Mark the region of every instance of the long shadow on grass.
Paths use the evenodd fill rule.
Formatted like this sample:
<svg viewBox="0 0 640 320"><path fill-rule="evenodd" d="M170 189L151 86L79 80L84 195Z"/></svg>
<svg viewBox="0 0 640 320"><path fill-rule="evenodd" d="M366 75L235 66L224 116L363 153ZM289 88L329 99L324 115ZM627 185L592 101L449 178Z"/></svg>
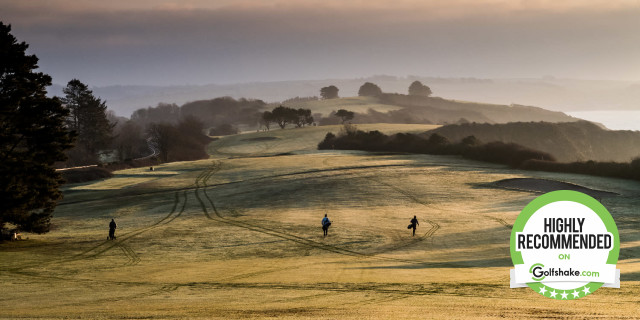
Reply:
<svg viewBox="0 0 640 320"><path fill-rule="evenodd" d="M508 257L502 257L500 258L481 259L473 260L452 261L446 262L426 262L422 264L419 263L415 264L404 264L392 265L374 266L360 267L346 268L349 269L422 269L445 268L456 268L454 269L462 268L495 267L509 267L513 266L511 259Z"/></svg>
<svg viewBox="0 0 640 320"><path fill-rule="evenodd" d="M622 248L620 250L619 259L620 261L624 260L633 259L637 259L640 255L640 254L637 253L640 251L640 246L636 246L632 247Z"/></svg>
<svg viewBox="0 0 640 320"><path fill-rule="evenodd" d="M640 281L640 272L633 272L631 273L622 273L620 277L620 280L623 281Z"/></svg>

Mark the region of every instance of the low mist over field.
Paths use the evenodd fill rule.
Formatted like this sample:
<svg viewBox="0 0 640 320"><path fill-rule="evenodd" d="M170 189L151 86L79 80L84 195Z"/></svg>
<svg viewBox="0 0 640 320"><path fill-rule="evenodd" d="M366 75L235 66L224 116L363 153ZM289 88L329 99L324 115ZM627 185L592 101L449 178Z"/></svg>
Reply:
<svg viewBox="0 0 640 320"><path fill-rule="evenodd" d="M223 85L160 86L110 86L93 88L96 94L109 101L109 107L119 115L128 117L136 109L148 106L155 106L160 102L181 104L191 101L226 96L237 98L255 98L270 102L277 102L298 96L318 96L320 87L335 85L340 89L340 96L347 97L356 96L359 88L363 83L368 81L378 84L384 92L406 93L410 83L419 80L430 86L436 95L445 98L486 103L531 105L557 111L614 110L640 110L640 84L632 81L599 81L546 78L526 79L435 78L411 76L396 77L392 76L374 76L365 78L243 83ZM53 85L50 94L61 94L61 85ZM613 124L612 129L633 129L629 126L620 127ZM599 119L588 119L594 121Z"/></svg>
<svg viewBox="0 0 640 320"><path fill-rule="evenodd" d="M559 3L540 1L422 1L408 0L389 2L254 0L232 1L111 1L107 3L88 1L20 1L1 0L0 20L13 24L16 36L30 44L30 50L39 54L41 70L54 76L51 94L59 94L61 86L75 77L85 81L120 116L129 116L135 109L156 105L160 102L181 104L191 101L225 96L260 99L266 102L276 102L297 96L313 96L321 86L337 85L343 96L355 96L363 81L374 81L386 92L404 93L409 83L417 79L427 83L440 97L486 103L532 105L559 111L616 110L640 110L640 66L636 63L640 52L640 7L636 1L566 1ZM613 128L636 128L607 119Z"/></svg>

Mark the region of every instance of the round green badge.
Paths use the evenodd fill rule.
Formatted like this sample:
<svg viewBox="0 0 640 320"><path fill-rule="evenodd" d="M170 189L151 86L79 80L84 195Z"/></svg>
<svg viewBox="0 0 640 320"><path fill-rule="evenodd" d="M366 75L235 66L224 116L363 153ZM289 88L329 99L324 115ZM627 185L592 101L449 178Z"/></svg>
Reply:
<svg viewBox="0 0 640 320"><path fill-rule="evenodd" d="M521 211L514 224L511 235L510 244L511 257L515 268L511 273L511 287L527 286L545 297L561 300L571 300L581 298L592 293L602 286L619 287L619 272L616 268L620 247L619 234L613 218L604 206L597 200L583 193L567 190L562 190L544 194L532 201Z"/></svg>

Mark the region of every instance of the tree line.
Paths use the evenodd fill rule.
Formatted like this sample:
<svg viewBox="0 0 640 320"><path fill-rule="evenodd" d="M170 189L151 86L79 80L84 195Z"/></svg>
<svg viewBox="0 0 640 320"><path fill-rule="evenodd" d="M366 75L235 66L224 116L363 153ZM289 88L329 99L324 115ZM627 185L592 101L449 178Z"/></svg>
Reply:
<svg viewBox="0 0 640 320"><path fill-rule="evenodd" d="M311 114L311 110L302 108L296 109L279 105L281 106L276 107L271 111L263 111L261 119L261 124L269 131L272 123L277 124L282 130L289 124L293 124L297 128L314 124L314 119Z"/></svg>
<svg viewBox="0 0 640 320"><path fill-rule="evenodd" d="M456 143L437 133L433 133L429 135L420 135L401 133L388 136L378 131L363 132L352 125L345 125L339 134L327 133L323 141L318 144L318 149L365 150L365 151L402 152L442 155L458 155L468 159L507 165L513 168L525 170L571 173L640 180L640 157L626 163L590 161L566 162L558 162L554 156L546 152L533 149L514 143L508 143L497 141L484 143L472 135L463 138Z"/></svg>
<svg viewBox="0 0 640 320"><path fill-rule="evenodd" d="M38 71L38 58L34 55L27 54L28 44L21 42L11 34L11 26L0 21L0 199L0 233L6 228L14 228L28 232L44 233L48 231L53 210L62 196L59 187L64 182L60 173L56 171L55 166L96 164L107 149L118 149L121 158L138 155L144 147L151 145L161 152L164 161L183 160L206 157L203 146L210 140L202 131L202 122L192 117L182 117L175 123L149 123L146 127L135 121L124 121L107 111L106 101L95 96L88 86L77 79L70 80L64 89L62 97L47 97L47 88L53 82L50 76Z"/></svg>
<svg viewBox="0 0 640 320"><path fill-rule="evenodd" d="M28 46L25 42L19 42L11 33L11 26L0 22L0 202L0 231L10 224L22 230L40 233L48 231L52 214L57 202L62 196L58 186L63 182L53 166L55 162L65 160L65 151L71 148L77 133L67 129L67 121L73 116L68 108L64 107L60 99L47 97L46 87L51 85L51 77L41 72L34 71L38 68L38 57L25 54Z"/></svg>
<svg viewBox="0 0 640 320"><path fill-rule="evenodd" d="M64 89L62 97L48 97L46 89L52 82L51 77L38 71L38 57L26 53L29 44L20 41L11 34L11 26L0 21L0 182L2 190L0 197L3 205L0 209L0 230L10 224L24 231L45 232L49 229L51 216L57 202L62 197L59 187L63 181L60 174L55 170L55 165L64 164L68 166L98 163L108 150L116 150L117 158L123 161L150 153L149 146L157 153L162 161L189 160L207 156L203 147L211 140L203 133L206 127L222 131L234 131L233 125L262 123L268 128L272 122L283 128L290 124L299 127L315 124L311 109L296 109L280 106L265 112L266 103L260 100L234 99L227 97L188 103L180 107L174 104L161 104L156 107L140 109L133 113L130 120L119 118L107 111L106 101L94 95L88 85L77 79L70 80ZM321 99L338 99L339 89L332 85L320 89ZM382 92L372 84L368 84L360 90L361 95L376 95ZM344 122L353 119L354 113L347 110L340 110L335 114ZM423 90L415 93L425 94Z"/></svg>
<svg viewBox="0 0 640 320"><path fill-rule="evenodd" d="M368 132L357 130L355 126L347 124L338 135L328 132L323 141L318 144L318 149L332 149L418 153L440 155L459 155L465 158L482 161L509 165L511 167L517 168L530 159L551 162L557 161L551 154L528 148L512 143L495 142L483 143L473 136L466 137L460 141L453 143L444 136L434 133L426 137L414 134L400 133L389 136L384 134L377 130Z"/></svg>
<svg viewBox="0 0 640 320"><path fill-rule="evenodd" d="M417 81L412 82L408 88L408 94L411 96L420 96L427 97L432 95L431 89L427 86L416 80ZM377 85L373 83L369 82L365 82L358 90L358 96L367 96L376 97L382 95L383 93L382 89ZM338 93L339 89L333 85L321 88L320 94L323 99L332 99L339 98Z"/></svg>

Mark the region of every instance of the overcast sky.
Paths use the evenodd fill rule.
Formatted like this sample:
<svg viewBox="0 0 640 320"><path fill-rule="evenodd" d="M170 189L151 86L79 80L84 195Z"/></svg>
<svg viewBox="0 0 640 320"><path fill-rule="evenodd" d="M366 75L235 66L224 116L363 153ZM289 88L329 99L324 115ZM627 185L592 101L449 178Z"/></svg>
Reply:
<svg viewBox="0 0 640 320"><path fill-rule="evenodd" d="M377 74L455 77L506 78L553 76L582 79L612 79L640 81L640 1L635 1L545 1L526 0L460 1L403 0L385 1L370 0L212 1L144 1L44 0L14 1L0 0L0 20L13 26L13 35L30 44L30 51L39 57L41 70L53 76L55 83L64 84L73 77L91 85L134 84L157 85L227 83L284 80L364 77Z"/></svg>

